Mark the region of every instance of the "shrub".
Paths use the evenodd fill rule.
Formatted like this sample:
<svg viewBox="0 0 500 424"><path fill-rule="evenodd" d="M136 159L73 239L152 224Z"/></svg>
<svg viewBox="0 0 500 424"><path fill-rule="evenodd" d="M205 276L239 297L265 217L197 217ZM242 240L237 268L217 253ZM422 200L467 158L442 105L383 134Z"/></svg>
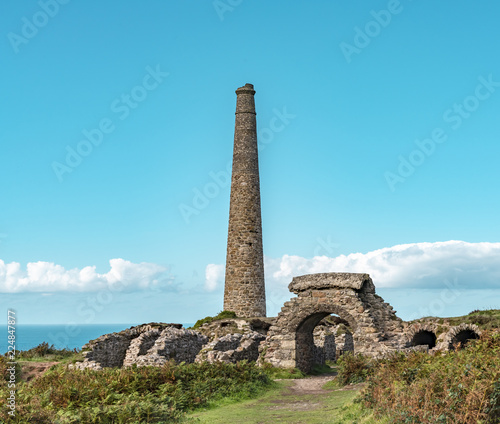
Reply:
<svg viewBox="0 0 500 424"><path fill-rule="evenodd" d="M209 316L204 318L197 321L192 328L196 329L200 327L206 323L210 323L216 320L232 318L237 318L236 314L234 312L230 311L221 311L219 314L214 317Z"/></svg>
<svg viewBox="0 0 500 424"><path fill-rule="evenodd" d="M77 349L58 349L53 345L43 342L37 346L25 351L18 351L16 354L16 360L30 360L34 359L41 358L51 357L51 359L61 359L69 357L75 355L80 351Z"/></svg>
<svg viewBox="0 0 500 424"><path fill-rule="evenodd" d="M29 383L18 383L17 388L17 403L16 418L9 421L6 408L0 409L0 422L27 423L95 423L143 423L176 422L187 410L206 405L210 402L225 397L251 397L274 384L269 377L252 363L241 362L237 364L214 363L180 364L168 363L162 367L140 367L124 369L112 368L99 371L87 370L72 370L60 365ZM6 383L0 383L0 397L7 399L8 391Z"/></svg>
<svg viewBox="0 0 500 424"><path fill-rule="evenodd" d="M303 378L307 375L301 371L297 368L283 368L275 367L268 363L264 362L260 369L271 379L295 379Z"/></svg>
<svg viewBox="0 0 500 424"><path fill-rule="evenodd" d="M337 361L338 371L337 381L339 385L344 386L348 384L360 383L365 381L367 377L373 373L374 364L374 360L361 354L355 355L349 352L341 356Z"/></svg>
<svg viewBox="0 0 500 424"><path fill-rule="evenodd" d="M419 352L413 352L408 355L398 354L386 360L379 361L368 381L367 387L364 391L362 397L365 406L374 408L376 412L390 415L394 423L460 423L464 424L489 423L498 423L500 411L500 371L499 367L500 347L500 333L484 332L480 340L474 340L464 349L434 356Z"/></svg>

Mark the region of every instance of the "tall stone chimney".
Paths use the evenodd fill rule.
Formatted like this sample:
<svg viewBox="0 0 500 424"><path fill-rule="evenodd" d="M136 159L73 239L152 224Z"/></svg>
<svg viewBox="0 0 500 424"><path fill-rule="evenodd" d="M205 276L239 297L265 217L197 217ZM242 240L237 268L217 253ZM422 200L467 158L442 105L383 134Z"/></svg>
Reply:
<svg viewBox="0 0 500 424"><path fill-rule="evenodd" d="M262 237L260 190L256 125L256 117L254 97L255 92L251 83L236 89L237 97L231 189L229 224L224 295L224 310L232 311L241 317L266 316L265 290Z"/></svg>

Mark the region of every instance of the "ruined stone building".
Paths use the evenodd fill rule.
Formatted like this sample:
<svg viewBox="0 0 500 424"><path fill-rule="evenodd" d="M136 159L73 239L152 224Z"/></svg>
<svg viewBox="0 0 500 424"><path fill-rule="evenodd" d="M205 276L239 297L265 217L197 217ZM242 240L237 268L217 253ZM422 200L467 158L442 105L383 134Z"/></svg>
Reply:
<svg viewBox="0 0 500 424"><path fill-rule="evenodd" d="M463 323L459 325L446 319L423 319L410 323L401 320L391 306L376 294L374 283L368 274L340 273L326 273L298 276L290 282L289 289L294 295L283 307L276 318L265 318L266 314L259 171L254 90L253 85L248 84L236 90L237 98L234 141L224 300L224 310L235 312L238 318L218 321L204 325L195 331L185 329L179 324L146 324L116 333L104 335L85 346L85 361L74 365L79 368L99 368L112 366L161 365L170 360L190 362L213 361L235 362L241 360L257 361L287 368L297 367L307 372L316 364L335 359L341 354L348 351L378 357L397 351L406 351L414 349L430 351L454 349L457 343L464 343L480 336L479 326Z"/></svg>

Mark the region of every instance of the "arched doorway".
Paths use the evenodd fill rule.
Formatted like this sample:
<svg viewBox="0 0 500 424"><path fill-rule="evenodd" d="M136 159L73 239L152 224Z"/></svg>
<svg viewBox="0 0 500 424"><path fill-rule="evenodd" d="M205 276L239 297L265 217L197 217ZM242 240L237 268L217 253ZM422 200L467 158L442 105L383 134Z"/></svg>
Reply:
<svg viewBox="0 0 500 424"><path fill-rule="evenodd" d="M331 314L322 319L313 329L314 349L313 365L319 365L328 364L335 361L343 354L347 352L353 352L354 348L354 344L352 332L347 321L335 314Z"/></svg>
<svg viewBox="0 0 500 424"><path fill-rule="evenodd" d="M320 365L325 364L326 360L335 360L336 356L335 333L340 325L347 330L346 332L351 336L348 340L348 350L354 350L352 334L348 329L349 325L348 321L336 314L332 314L327 311L312 314L304 319L297 328L295 335L295 349L296 367L305 372L309 372L315 364ZM315 340L315 329L319 326L329 328L328 333L322 335L321 345L318 339ZM345 316L350 318L346 312L344 312Z"/></svg>
<svg viewBox="0 0 500 424"><path fill-rule="evenodd" d="M433 349L436 345L436 341L437 339L436 335L433 331L427 330L420 330L415 333L412 338L410 344L413 347L423 345L427 345L429 349Z"/></svg>
<svg viewBox="0 0 500 424"><path fill-rule="evenodd" d="M460 331L452 337L448 346L449 350L454 350L457 348L462 348L466 346L470 340L478 339L479 335L473 330L469 329L465 329Z"/></svg>

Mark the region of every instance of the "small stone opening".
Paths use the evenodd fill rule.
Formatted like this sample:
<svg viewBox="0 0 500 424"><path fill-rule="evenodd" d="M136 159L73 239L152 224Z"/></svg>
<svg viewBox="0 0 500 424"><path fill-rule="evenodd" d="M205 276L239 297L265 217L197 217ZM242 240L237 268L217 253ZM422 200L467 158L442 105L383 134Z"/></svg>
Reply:
<svg viewBox="0 0 500 424"><path fill-rule="evenodd" d="M475 331L471 330L463 330L459 332L451 339L449 346L449 350L455 350L456 348L460 349L466 346L470 340L479 339L479 336Z"/></svg>
<svg viewBox="0 0 500 424"><path fill-rule="evenodd" d="M413 347L422 345L426 345L431 349L435 347L437 338L434 332L427 330L420 330L414 335L411 341L411 346Z"/></svg>
<svg viewBox="0 0 500 424"><path fill-rule="evenodd" d="M156 341L160 336L160 331L159 331L155 333L154 333L149 337L143 340L139 348L138 356L146 355L149 350L149 349L153 347Z"/></svg>

